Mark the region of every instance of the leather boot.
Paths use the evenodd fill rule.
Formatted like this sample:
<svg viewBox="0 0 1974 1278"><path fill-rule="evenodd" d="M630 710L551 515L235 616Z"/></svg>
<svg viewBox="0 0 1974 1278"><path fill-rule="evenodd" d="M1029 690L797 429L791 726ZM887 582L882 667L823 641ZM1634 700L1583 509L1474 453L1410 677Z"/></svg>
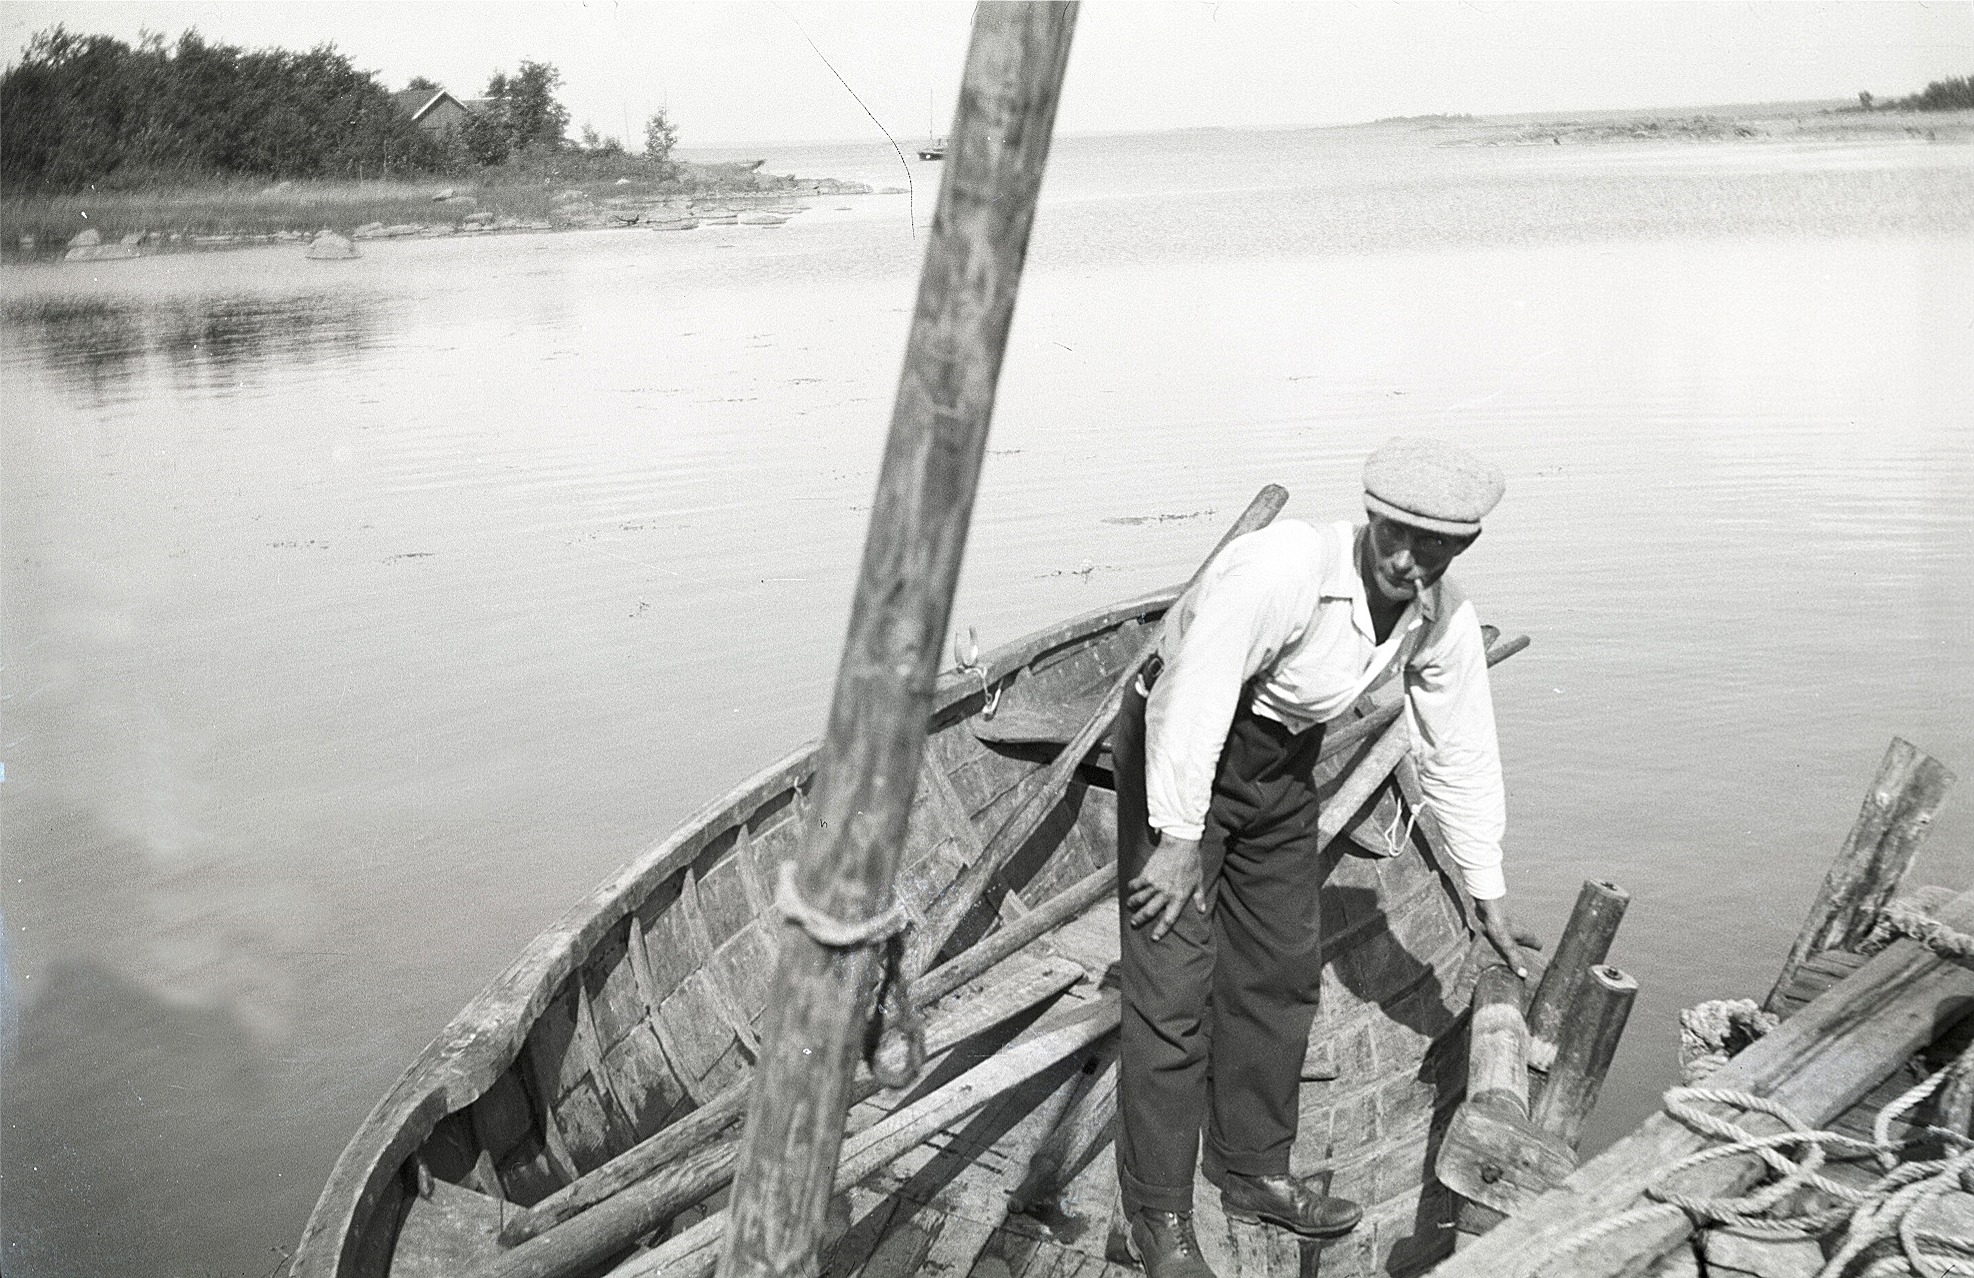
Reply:
<svg viewBox="0 0 1974 1278"><path fill-rule="evenodd" d="M1254 1177L1223 1170L1215 1182L1220 1185L1224 1214L1233 1219L1265 1222L1310 1238L1333 1238L1349 1233L1362 1218L1362 1207L1349 1199L1325 1195L1306 1179L1288 1175Z"/></svg>
<svg viewBox="0 0 1974 1278"><path fill-rule="evenodd" d="M1165 1211L1141 1210L1130 1217L1128 1235L1131 1253L1148 1278L1216 1278L1205 1261L1195 1238L1191 1214Z"/></svg>

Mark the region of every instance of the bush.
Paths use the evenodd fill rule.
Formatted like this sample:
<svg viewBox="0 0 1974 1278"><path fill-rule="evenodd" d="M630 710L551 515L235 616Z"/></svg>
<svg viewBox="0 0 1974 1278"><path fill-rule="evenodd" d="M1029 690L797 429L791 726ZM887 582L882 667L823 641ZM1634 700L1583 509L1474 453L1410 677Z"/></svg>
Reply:
<svg viewBox="0 0 1974 1278"><path fill-rule="evenodd" d="M1922 92L1899 101L1896 105L1904 109L1921 111L1954 110L1974 108L1974 75L1930 82Z"/></svg>
<svg viewBox="0 0 1974 1278"><path fill-rule="evenodd" d="M73 190L108 179L122 185L213 176L338 177L437 168L443 161L441 150L397 110L385 88L326 43L304 54L207 43L192 30L168 48L160 36L146 36L136 48L105 35L78 36L59 26L32 37L19 62L0 75L0 118L7 122L0 144L0 180L14 189Z"/></svg>

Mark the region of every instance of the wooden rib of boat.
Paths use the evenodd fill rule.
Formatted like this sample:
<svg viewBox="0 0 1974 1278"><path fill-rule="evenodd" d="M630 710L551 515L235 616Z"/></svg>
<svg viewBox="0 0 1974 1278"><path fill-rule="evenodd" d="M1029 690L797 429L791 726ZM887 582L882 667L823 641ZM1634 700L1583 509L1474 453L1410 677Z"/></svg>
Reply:
<svg viewBox="0 0 1974 1278"><path fill-rule="evenodd" d="M337 1161L294 1257L295 1278L415 1278L443 1274L710 1273L725 1185L782 926L773 898L781 866L799 847L815 753L805 747L748 780L612 877L541 935L428 1046L368 1117ZM1114 997L1103 986L1118 949L1114 884L1114 793L1100 748L919 983L938 996L926 1011L933 1058L922 1082L895 1094L867 1082L850 1118L846 1157L864 1157L822 1272L888 1274L947 1267L964 1276L986 1254L1016 1273L1098 1272L1118 1256L1113 1228ZM1418 1272L1451 1250L1453 1195L1433 1179L1429 1162L1466 1087L1465 1013L1476 973L1462 899L1427 819L1388 857L1413 776L1391 743L1398 685L1387 681L1332 733L1317 775L1339 816L1323 903L1325 973L1303 1094L1297 1165L1367 1205L1363 1227L1323 1251L1324 1275ZM979 668L941 677L899 879L898 896L916 918L934 909L1144 641L1177 592L1166 590L1062 623L989 654ZM1290 1236L1220 1220L1215 1190L1198 1193L1203 1241L1223 1276L1300 1272L1308 1258ZM1021 1081L952 1110L972 1071L1013 1059ZM1491 661L1526 642L1492 640Z"/></svg>

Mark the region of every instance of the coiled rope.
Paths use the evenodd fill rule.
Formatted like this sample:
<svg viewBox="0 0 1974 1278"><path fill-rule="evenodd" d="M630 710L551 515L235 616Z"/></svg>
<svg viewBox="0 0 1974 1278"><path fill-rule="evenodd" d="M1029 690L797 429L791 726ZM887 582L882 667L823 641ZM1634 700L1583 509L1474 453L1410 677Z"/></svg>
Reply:
<svg viewBox="0 0 1974 1278"><path fill-rule="evenodd" d="M1974 1141L1963 1134L1930 1125L1896 1142L1889 1135L1890 1124L1931 1095L1948 1076L1974 1069L1974 1046L1957 1061L1907 1091L1879 1112L1871 1142L1830 1131L1813 1131L1785 1106L1749 1093L1709 1088L1676 1088L1665 1094L1665 1111L1691 1130L1721 1142L1667 1166L1644 1189L1652 1203L1599 1221L1558 1243L1533 1271L1539 1278L1575 1272L1563 1262L1594 1241L1649 1223L1687 1219L1695 1228L1716 1224L1775 1239L1841 1237L1842 1241L1817 1278L1837 1278L1870 1247L1887 1239L1896 1239L1896 1250L1872 1262L1861 1278L1913 1275L1924 1278L1974 1275L1974 1238L1920 1228L1921 1215L1937 1199L1956 1190L1974 1195ZM1711 1197L1683 1194L1671 1186L1680 1175L1706 1163L1750 1155L1759 1156L1776 1178L1741 1195ZM1888 1170L1864 1190L1836 1183L1819 1173L1828 1156L1875 1155ZM1763 1136L1699 1107L1711 1103L1769 1115L1784 1124L1786 1131ZM1947 1150L1943 1157L1907 1162L1900 1157L1917 1146L1937 1141ZM1807 1206L1803 1189L1822 1194L1825 1206Z"/></svg>

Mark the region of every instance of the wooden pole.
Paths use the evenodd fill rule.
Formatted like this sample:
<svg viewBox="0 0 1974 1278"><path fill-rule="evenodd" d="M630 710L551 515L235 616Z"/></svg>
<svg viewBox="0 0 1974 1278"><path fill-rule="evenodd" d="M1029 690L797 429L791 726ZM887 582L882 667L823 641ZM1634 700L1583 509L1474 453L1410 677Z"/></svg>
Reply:
<svg viewBox="0 0 1974 1278"><path fill-rule="evenodd" d="M947 627L1003 354L1047 155L1076 13L1076 5L985 3L978 6L951 141L829 721L814 782L812 815L793 882L811 911L855 928L887 915L927 729L936 669ZM833 1185L851 1085L864 1036L864 1008L874 987L878 952L868 945L830 947L793 921L785 928L719 1265L723 1278L811 1273Z"/></svg>
<svg viewBox="0 0 1974 1278"><path fill-rule="evenodd" d="M1102 1067L1071 1103L1034 1154L1020 1184L1009 1194L1008 1213L1023 1214L1042 1204L1055 1202L1066 1181L1080 1171L1091 1151L1111 1136L1117 1111L1118 1091L1118 1068L1113 1050L1092 1063Z"/></svg>
<svg viewBox="0 0 1974 1278"><path fill-rule="evenodd" d="M1833 862L1774 985L1764 1002L1764 1010L1781 1014L1784 994L1804 960L1828 948L1852 949L1871 929L1875 911L1887 903L1899 888L1955 776L1951 771L1901 738L1893 738L1847 840Z"/></svg>
<svg viewBox="0 0 1974 1278"><path fill-rule="evenodd" d="M1528 1113L1528 1029L1522 1011L1525 982L1502 963L1488 963L1479 973L1471 1005L1467 1101L1471 1104L1504 1111L1507 1116L1525 1120ZM1457 1215L1456 1249L1499 1222L1505 1214L1474 1199L1463 1197ZM1504 1170L1499 1164L1485 1163L1480 1174L1501 1180Z"/></svg>
<svg viewBox="0 0 1974 1278"><path fill-rule="evenodd" d="M1944 960L1912 941L1901 939L1721 1067L1706 1083L1709 1088L1750 1092L1783 1104L1812 1129L1826 1126L1974 1006L1974 971ZM1692 1220L1677 1213L1594 1239L1589 1231L1644 1201L1643 1192L1670 1164L1715 1143L1663 1113L1648 1119L1638 1129L1434 1271L1434 1278L1531 1278L1538 1274L1567 1274L1574 1278L1629 1278L1643 1273L1692 1233ZM1737 1195L1767 1169L1757 1154L1718 1159L1683 1172L1670 1189L1700 1197ZM1780 1121L1709 1102L1698 1106L1761 1135L1783 1130ZM1974 929L1974 892L1966 892L1935 916L1951 929Z"/></svg>
<svg viewBox="0 0 1974 1278"><path fill-rule="evenodd" d="M1471 1007L1466 1098L1448 1126L1434 1161L1435 1176L1460 1196L1455 1247L1462 1248L1497 1224L1504 1216L1559 1183L1576 1165L1568 1147L1537 1129L1529 1119L1528 1032L1522 1009L1527 984L1488 949L1476 982Z"/></svg>
<svg viewBox="0 0 1974 1278"><path fill-rule="evenodd" d="M1629 902L1629 893L1611 881L1585 881L1554 955L1538 984L1529 1005L1528 1022L1531 1038L1530 1060L1533 1068L1546 1071L1554 1056L1563 1021L1572 1008L1593 967L1604 962Z"/></svg>
<svg viewBox="0 0 1974 1278"><path fill-rule="evenodd" d="M1601 964L1590 969L1561 1028L1552 1065L1531 1113L1535 1123L1573 1149L1577 1145L1620 1041L1638 989L1637 982L1623 971Z"/></svg>
<svg viewBox="0 0 1974 1278"><path fill-rule="evenodd" d="M1530 1111L1527 1060L1529 1034L1521 1009L1525 983L1503 964L1489 962L1479 973L1472 1001L1467 1098L1472 1101L1488 1100L1505 1103L1524 1116Z"/></svg>

